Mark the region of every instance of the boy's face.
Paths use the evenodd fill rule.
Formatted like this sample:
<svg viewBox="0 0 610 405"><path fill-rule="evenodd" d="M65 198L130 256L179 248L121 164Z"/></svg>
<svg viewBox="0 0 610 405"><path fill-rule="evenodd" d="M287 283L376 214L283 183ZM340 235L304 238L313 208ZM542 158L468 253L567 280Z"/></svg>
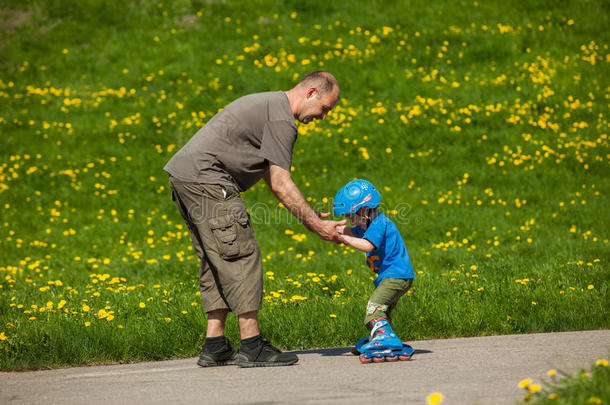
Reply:
<svg viewBox="0 0 610 405"><path fill-rule="evenodd" d="M353 226L359 226L364 229L366 230L367 228L367 223L365 218L357 213L352 213L354 214L345 214L345 216L350 222Z"/></svg>

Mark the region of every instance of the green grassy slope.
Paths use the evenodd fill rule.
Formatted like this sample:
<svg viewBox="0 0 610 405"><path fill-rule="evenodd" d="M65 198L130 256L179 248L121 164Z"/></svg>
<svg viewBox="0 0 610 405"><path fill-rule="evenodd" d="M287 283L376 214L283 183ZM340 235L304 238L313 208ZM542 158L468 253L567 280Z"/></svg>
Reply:
<svg viewBox="0 0 610 405"><path fill-rule="evenodd" d="M235 98L251 92L288 89L307 72L323 68L338 77L343 98L326 121L300 126L295 150L293 178L315 209L328 210L339 186L354 178L367 178L381 190L384 212L399 225L418 275L410 295L401 300L392 321L402 339L608 328L609 226L608 208L610 183L608 125L610 59L609 8L604 1L528 2L526 6L491 2L358 1L343 5L327 2L255 1L245 5L232 1L115 2L4 1L0 11L0 368L9 369L192 356L201 348L205 319L197 292L197 264L186 228L169 196L164 164L216 111ZM265 259L265 298L260 316L264 335L277 345L289 349L350 344L366 332L360 322L373 285L361 253L321 241L282 209L264 183L244 193ZM235 341L238 337L236 323L230 318L227 334Z"/></svg>

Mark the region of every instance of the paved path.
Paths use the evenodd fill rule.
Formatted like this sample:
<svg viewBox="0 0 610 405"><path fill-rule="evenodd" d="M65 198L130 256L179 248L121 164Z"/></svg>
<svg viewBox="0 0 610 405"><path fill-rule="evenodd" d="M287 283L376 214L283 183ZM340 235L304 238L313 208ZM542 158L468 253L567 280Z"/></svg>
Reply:
<svg viewBox="0 0 610 405"><path fill-rule="evenodd" d="M554 368L569 372L588 367L596 360L610 355L610 330L591 331L433 340L413 342L416 352L412 361L363 365L349 352L350 348L339 348L299 351L299 364L287 367L243 369L233 366L204 369L197 366L194 359L89 367L18 373L0 373L0 404L172 404L282 404L287 403L310 404L425 404L427 395L435 391L445 395L444 405L461 404L514 404L522 398L523 390L516 387L519 381L527 377L537 381L545 379L547 370Z"/></svg>

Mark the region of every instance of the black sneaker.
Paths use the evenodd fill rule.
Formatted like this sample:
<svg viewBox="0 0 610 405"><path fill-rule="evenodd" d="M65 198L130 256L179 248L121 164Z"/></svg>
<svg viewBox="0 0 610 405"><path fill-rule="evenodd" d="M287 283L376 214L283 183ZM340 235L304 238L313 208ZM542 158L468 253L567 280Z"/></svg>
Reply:
<svg viewBox="0 0 610 405"><path fill-rule="evenodd" d="M232 347L229 340L224 336L224 342L217 344L210 344L206 338L206 342L200 352L200 356L197 364L202 367L233 365L237 364L236 362L237 352Z"/></svg>
<svg viewBox="0 0 610 405"><path fill-rule="evenodd" d="M241 367L261 367L286 366L294 364L298 361L298 357L296 355L282 352L265 339L261 337L253 347L246 347L242 344L237 356L237 365Z"/></svg>

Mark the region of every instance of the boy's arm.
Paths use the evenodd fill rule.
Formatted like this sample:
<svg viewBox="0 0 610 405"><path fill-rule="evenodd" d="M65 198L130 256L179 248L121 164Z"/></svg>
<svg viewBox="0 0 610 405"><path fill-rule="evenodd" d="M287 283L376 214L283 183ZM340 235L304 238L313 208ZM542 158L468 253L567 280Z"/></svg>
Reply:
<svg viewBox="0 0 610 405"><path fill-rule="evenodd" d="M343 236L344 243L354 248L364 252L370 252L374 250L375 246L369 241L367 239L351 236L351 231L349 236L345 233L341 236ZM347 229L351 229L348 226Z"/></svg>

